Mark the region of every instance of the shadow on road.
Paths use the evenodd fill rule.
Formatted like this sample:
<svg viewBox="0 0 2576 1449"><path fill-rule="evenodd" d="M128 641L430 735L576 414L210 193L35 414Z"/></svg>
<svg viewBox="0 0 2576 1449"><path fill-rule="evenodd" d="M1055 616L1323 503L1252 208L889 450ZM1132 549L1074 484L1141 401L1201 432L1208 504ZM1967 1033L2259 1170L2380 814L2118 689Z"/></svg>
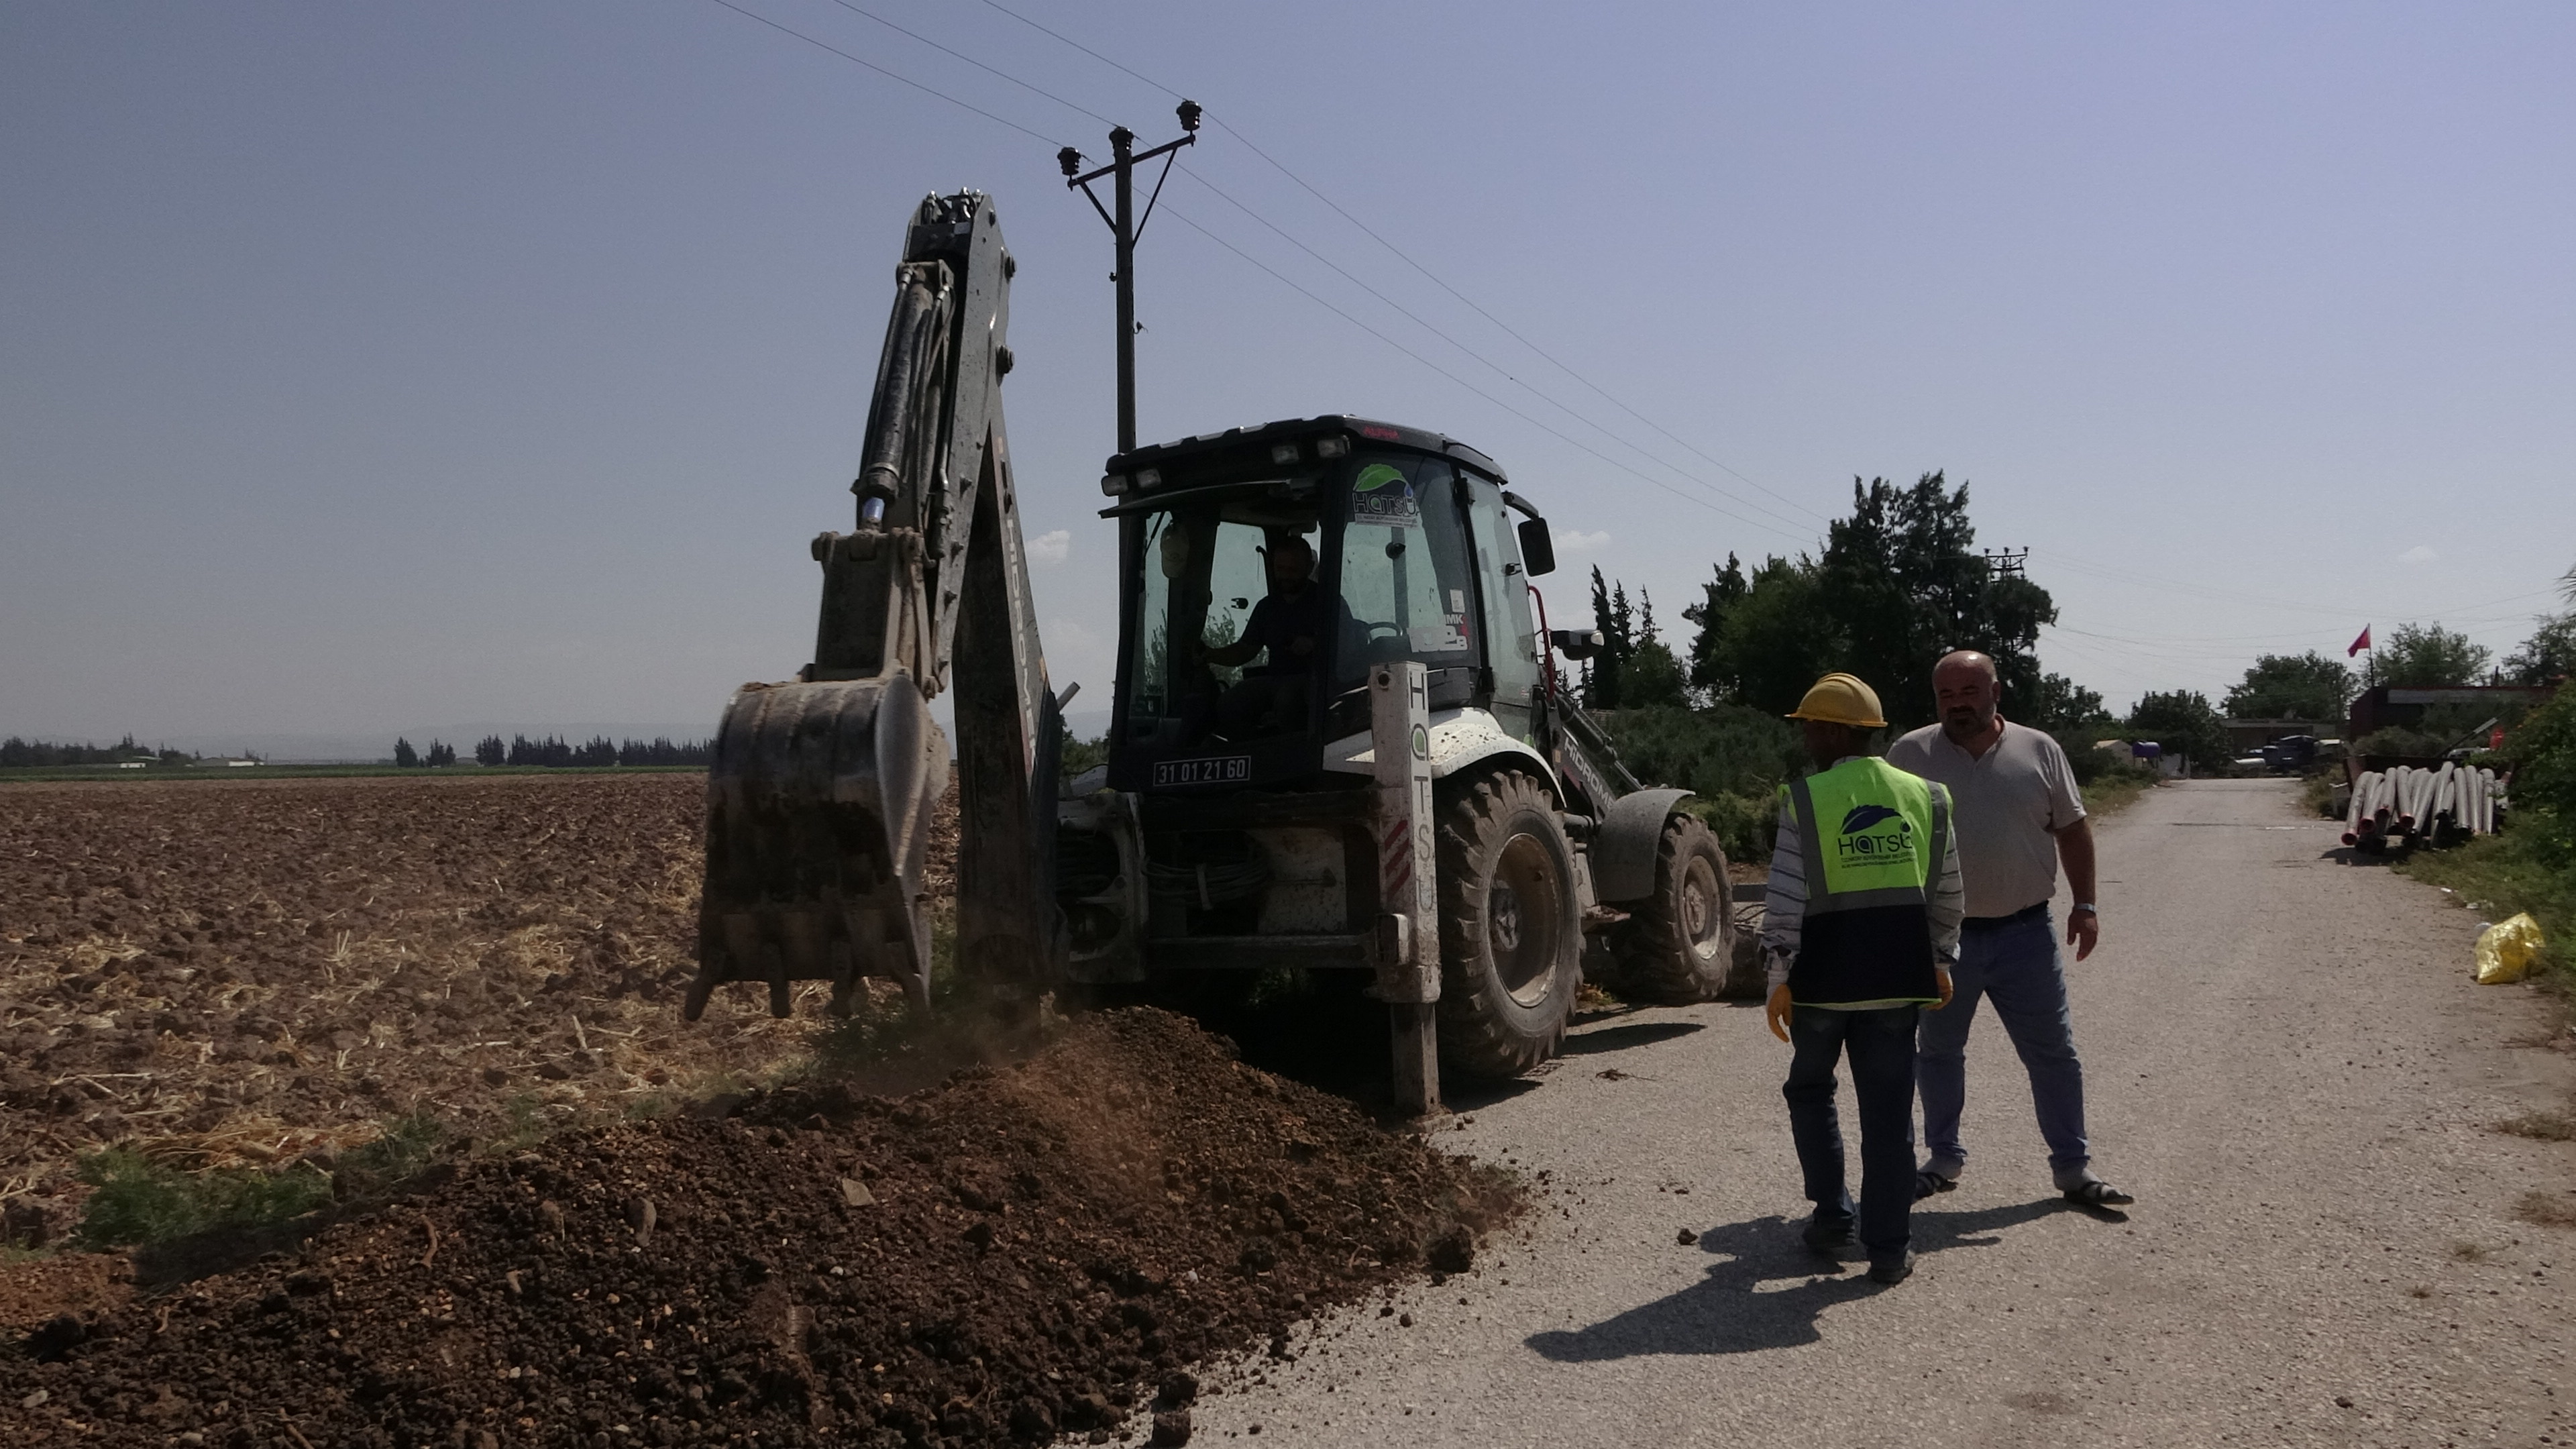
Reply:
<svg viewBox="0 0 2576 1449"><path fill-rule="evenodd" d="M1567 1056L1584 1055L1633 1048L1673 1039L1703 1030L1705 1024L1693 1021L1666 1020L1662 1021L1633 1022L1570 1033L1564 1037L1562 1051Z"/></svg>
<svg viewBox="0 0 2576 1449"><path fill-rule="evenodd" d="M1835 1270L1805 1249L1798 1238L1799 1223L1775 1216L1710 1229L1698 1241L1703 1250L1723 1257L1699 1284L1579 1330L1541 1332L1524 1341L1543 1357L1558 1362L1594 1362L1657 1354L1734 1354L1797 1346L1818 1341L1817 1318L1826 1307L1884 1291L1860 1273ZM1964 1212L1917 1209L1912 1216L1915 1250L1925 1257L1952 1248L1995 1246L1997 1230L2073 1209L2061 1199L2052 1197L2029 1203Z"/></svg>

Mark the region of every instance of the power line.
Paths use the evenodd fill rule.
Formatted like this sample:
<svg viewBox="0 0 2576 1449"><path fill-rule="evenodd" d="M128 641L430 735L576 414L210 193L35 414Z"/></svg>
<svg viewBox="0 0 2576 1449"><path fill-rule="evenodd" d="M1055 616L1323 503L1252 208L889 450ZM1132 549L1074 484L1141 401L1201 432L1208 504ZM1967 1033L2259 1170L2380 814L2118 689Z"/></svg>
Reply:
<svg viewBox="0 0 2576 1449"><path fill-rule="evenodd" d="M1151 87L1177 97L1180 93L1135 71L1127 66L993 0L984 0L987 5L1009 17L1033 28Z"/></svg>
<svg viewBox="0 0 2576 1449"><path fill-rule="evenodd" d="M1764 512L1795 528L1803 527L1802 522L1703 480L1629 440L1531 384L1390 297L1185 165L1179 167L1185 176L1353 284L1372 297L1539 400L1676 475L1749 508Z"/></svg>
<svg viewBox="0 0 2576 1449"><path fill-rule="evenodd" d="M1535 418L1412 349L1251 255L1176 209L1166 208L1175 218L1234 255L1430 369L1513 416L1587 454L1676 497L1745 524L1794 537L1774 525L1738 514L1642 473L1628 465Z"/></svg>
<svg viewBox="0 0 2576 1449"><path fill-rule="evenodd" d="M1057 138L1051 137L919 82L733 3L729 0L710 0L710 2L936 98L1053 146L1062 144Z"/></svg>
<svg viewBox="0 0 2576 1449"><path fill-rule="evenodd" d="M1069 100L917 33L846 0L833 0L841 7L905 36L1099 122L1115 127L1120 123Z"/></svg>
<svg viewBox="0 0 2576 1449"><path fill-rule="evenodd" d="M1357 318L1343 309L1333 305L1331 302L1261 262L1200 224L1193 219L1175 210L1171 213L1181 221L1227 250L1278 280L1347 321L1385 342L1416 361L1447 378L1508 413L1595 458L1673 495L1745 524L1775 532L1782 532L1784 536L1795 538L1795 534L1788 534L1772 525L1757 519L1748 518L1704 500L1682 492L1661 481L1640 472L1632 466L1613 458L1586 444L1536 419L1460 377L1447 369L1440 366L1418 352L1404 346L1391 337ZM949 95L883 67L831 45L817 38L798 31L734 4L731 0L711 0L716 4L761 23L781 32L883 75L990 120L998 122L1022 133L1054 145L1054 138L1045 136L1017 123ZM1081 111L1098 119L1104 119L1082 107L1076 106L1036 87L979 62L974 62L969 58L936 43L924 40L924 44L930 44L939 49L960 59L964 59L1002 78L1024 86L1037 93ZM867 12L854 5L848 4L846 0L835 0L846 8L908 35L912 33ZM1372 294L1382 301L1388 300L1370 288ZM1244 208L1248 214L1254 214L1257 221L1262 219L1256 214L1250 213L1249 208ZM1201 185L1206 185L1204 178L1192 178L1200 180ZM1210 185L1209 189L1213 192L1217 189ZM924 39L915 34L914 39ZM1025 19L1014 14L1014 18ZM1398 306L1397 311L1405 311ZM1034 26L1036 22L1027 22ZM1006 14L1013 14L1005 9ZM1055 33L1048 30L1049 35ZM1409 318L1413 315L1407 312ZM1414 318L1418 323L1420 318ZM1043 30L1044 26L1037 26ZM1232 198L1226 197L1230 202ZM1337 271L1342 270L1336 266ZM1390 306L1395 305L1389 301ZM1274 225L1273 230L1278 230ZM997 9L1003 8L997 5ZM1285 232L1280 233L1285 236Z"/></svg>
<svg viewBox="0 0 2576 1449"><path fill-rule="evenodd" d="M1258 145L1251 137L1219 115L1211 114L1210 120L1279 172L1444 291L1559 370L1659 434L1744 483L1814 518L1830 521L1828 516L1773 490L1680 437L1584 376L1434 273ZM986 5L1145 84L1175 97L1181 93L995 0L983 0Z"/></svg>

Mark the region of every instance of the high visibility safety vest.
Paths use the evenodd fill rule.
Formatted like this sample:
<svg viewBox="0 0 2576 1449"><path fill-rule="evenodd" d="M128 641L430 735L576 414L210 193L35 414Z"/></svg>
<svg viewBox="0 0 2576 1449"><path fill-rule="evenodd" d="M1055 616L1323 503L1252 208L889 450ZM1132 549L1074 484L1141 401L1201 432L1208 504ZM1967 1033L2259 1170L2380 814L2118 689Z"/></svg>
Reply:
<svg viewBox="0 0 2576 1449"><path fill-rule="evenodd" d="M1874 758L1858 757L1781 787L1800 832L1807 897L1800 947L1788 980L1793 1003L1807 1005L1895 1005L1939 1000L1928 910L1931 890L1942 873L1949 832L1950 802L1946 789Z"/></svg>

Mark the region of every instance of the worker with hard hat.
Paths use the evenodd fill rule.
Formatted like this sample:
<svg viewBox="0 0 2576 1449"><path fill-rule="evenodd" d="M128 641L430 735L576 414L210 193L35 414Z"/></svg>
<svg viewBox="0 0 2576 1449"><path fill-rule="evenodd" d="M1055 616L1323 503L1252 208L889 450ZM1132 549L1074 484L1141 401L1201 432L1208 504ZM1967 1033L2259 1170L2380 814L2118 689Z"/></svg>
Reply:
<svg viewBox="0 0 2576 1449"><path fill-rule="evenodd" d="M1761 935L1769 970L1768 1024L1795 1051L1784 1092L1812 1216L1802 1235L1813 1251L1839 1259L1857 1242L1866 1251L1872 1280L1893 1285L1911 1275L1910 1214L1915 1195L1914 1115L1916 1031L1921 1011L1948 1003L1964 900L1947 790L1867 754L1871 733L1886 726L1875 691L1859 678L1838 671L1819 678L1792 714L1818 772L1784 786ZM1850 1194L1835 1099L1837 1062L1848 1056L1861 1131L1862 1182L1857 1214Z"/></svg>

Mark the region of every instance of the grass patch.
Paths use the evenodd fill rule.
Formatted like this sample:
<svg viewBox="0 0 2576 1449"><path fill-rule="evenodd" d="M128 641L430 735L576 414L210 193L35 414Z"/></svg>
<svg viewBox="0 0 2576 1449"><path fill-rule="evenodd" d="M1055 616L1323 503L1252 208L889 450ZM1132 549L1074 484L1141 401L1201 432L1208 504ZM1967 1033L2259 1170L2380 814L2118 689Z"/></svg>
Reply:
<svg viewBox="0 0 2576 1449"><path fill-rule="evenodd" d="M342 1199L370 1196L390 1189L430 1166L450 1139L445 1127L425 1112L389 1120L378 1138L340 1155L331 1169L334 1195Z"/></svg>
<svg viewBox="0 0 2576 1449"><path fill-rule="evenodd" d="M2087 815L2110 815L2128 807L2156 785L2156 780L2138 772L2120 771L2105 774L2080 789Z"/></svg>
<svg viewBox="0 0 2576 1449"><path fill-rule="evenodd" d="M80 1248L99 1250L139 1247L215 1228L245 1228L283 1222L343 1200L383 1193L430 1166L450 1139L445 1127L424 1113L389 1120L377 1138L331 1159L302 1160L274 1170L240 1167L191 1172L126 1147L113 1147L81 1158L76 1171L79 1180L94 1187L71 1241Z"/></svg>
<svg viewBox="0 0 2576 1449"><path fill-rule="evenodd" d="M2565 1192L2553 1193L2535 1190L2524 1193L2517 1202L2515 1215L2523 1220L2538 1225L2555 1228L2576 1229L2576 1193Z"/></svg>
<svg viewBox="0 0 2576 1449"><path fill-rule="evenodd" d="M2545 939L2535 974L2554 979L2562 988L2576 983L2576 861L2560 861L2547 843L2556 835L2533 811L2519 811L2504 834L2478 838L2453 849L2411 851L2395 867L2415 879L2451 889L2465 903L2472 903L2487 919L2499 921L2526 911L2540 923Z"/></svg>
<svg viewBox="0 0 2576 1449"><path fill-rule="evenodd" d="M488 1152L506 1154L526 1150L553 1133L554 1126L546 1120L544 1099L533 1091L522 1091L512 1095L501 1104L503 1127L486 1145Z"/></svg>
<svg viewBox="0 0 2576 1449"><path fill-rule="evenodd" d="M2493 1131L2544 1141L2562 1142L2576 1141L2576 1116L2566 1112L2531 1112L2495 1125Z"/></svg>
<svg viewBox="0 0 2576 1449"><path fill-rule="evenodd" d="M2327 773L2311 773L2301 779L2300 796L2303 805L2309 814L2321 818L2338 818L2340 814L2332 808L2332 798L2337 785L2335 777Z"/></svg>
<svg viewBox="0 0 2576 1449"><path fill-rule="evenodd" d="M95 1250L125 1248L172 1239L211 1228L279 1223L326 1205L332 1200L331 1177L311 1164L297 1163L275 1173L246 1168L190 1173L149 1159L129 1148L116 1147L82 1157L77 1168L77 1178L95 1188L72 1238L79 1247Z"/></svg>

